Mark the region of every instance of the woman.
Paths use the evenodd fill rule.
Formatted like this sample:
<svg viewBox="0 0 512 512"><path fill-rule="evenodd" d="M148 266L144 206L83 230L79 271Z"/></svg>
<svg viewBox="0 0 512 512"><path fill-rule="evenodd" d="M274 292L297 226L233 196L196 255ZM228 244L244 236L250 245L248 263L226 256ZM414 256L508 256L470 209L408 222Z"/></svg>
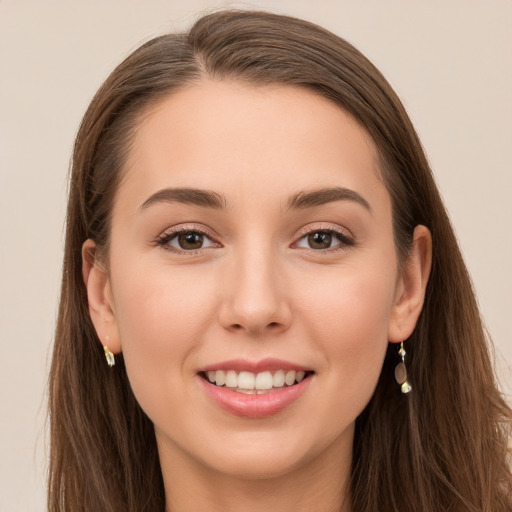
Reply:
<svg viewBox="0 0 512 512"><path fill-rule="evenodd" d="M266 13L228 11L202 17L187 34L161 36L147 43L125 60L103 84L84 117L75 145L68 213L63 285L50 383L51 443L49 510L154 511L224 510L407 511L511 511L512 482L507 457L511 415L495 384L484 333L467 271L417 136L398 98L376 68L348 43L311 23Z"/></svg>

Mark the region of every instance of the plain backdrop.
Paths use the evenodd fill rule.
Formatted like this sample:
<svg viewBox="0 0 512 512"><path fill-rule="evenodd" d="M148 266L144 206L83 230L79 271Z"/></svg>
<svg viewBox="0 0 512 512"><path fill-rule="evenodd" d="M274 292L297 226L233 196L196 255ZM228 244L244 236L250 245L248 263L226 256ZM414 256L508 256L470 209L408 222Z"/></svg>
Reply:
<svg viewBox="0 0 512 512"><path fill-rule="evenodd" d="M422 139L458 235L477 293L485 321L497 348L497 366L504 390L510 394L512 347L509 324L512 311L512 150L512 1L450 0L422 2L408 0L324 1L291 0L232 3L215 1L113 0L52 1L0 0L0 512L45 511L45 480L47 447L45 438L46 384L59 289L68 165L73 141L81 116L97 88L117 63L143 42L160 33L187 28L202 12L225 6L262 9L298 16L320 24L352 42L381 69L402 99Z"/></svg>

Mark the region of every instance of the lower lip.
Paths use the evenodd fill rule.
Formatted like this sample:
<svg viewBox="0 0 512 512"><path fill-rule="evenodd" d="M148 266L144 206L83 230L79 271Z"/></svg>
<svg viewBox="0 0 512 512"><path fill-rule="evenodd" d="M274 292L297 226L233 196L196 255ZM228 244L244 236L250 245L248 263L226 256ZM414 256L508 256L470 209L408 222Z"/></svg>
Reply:
<svg viewBox="0 0 512 512"><path fill-rule="evenodd" d="M279 413L299 399L306 390L312 378L312 374L298 383L291 386L284 387L278 390L262 394L246 394L237 392L225 387L220 387L212 384L203 378L198 377L202 384L206 392L219 408L233 415L250 418L264 418Z"/></svg>

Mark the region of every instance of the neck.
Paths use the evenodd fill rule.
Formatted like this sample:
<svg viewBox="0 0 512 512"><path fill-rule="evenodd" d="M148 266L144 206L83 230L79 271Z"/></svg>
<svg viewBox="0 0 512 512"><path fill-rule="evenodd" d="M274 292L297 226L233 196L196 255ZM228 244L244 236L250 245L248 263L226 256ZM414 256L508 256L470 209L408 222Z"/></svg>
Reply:
<svg viewBox="0 0 512 512"><path fill-rule="evenodd" d="M160 454L166 496L166 512L196 512L200 510L204 512L260 512L270 510L282 512L350 512L349 485L351 457L351 446L336 446L335 442L314 459L302 463L300 467L278 476L253 478L222 473L210 468L206 468L178 451L173 450L172 457L166 457L161 449ZM172 460L172 465L164 462Z"/></svg>

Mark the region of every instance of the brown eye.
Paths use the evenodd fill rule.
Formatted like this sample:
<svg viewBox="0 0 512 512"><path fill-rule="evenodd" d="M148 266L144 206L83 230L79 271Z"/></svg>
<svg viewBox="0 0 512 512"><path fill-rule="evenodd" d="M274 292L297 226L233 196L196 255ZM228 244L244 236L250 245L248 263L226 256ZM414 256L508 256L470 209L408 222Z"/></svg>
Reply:
<svg viewBox="0 0 512 512"><path fill-rule="evenodd" d="M309 247L313 249L327 249L331 247L332 241L332 234L328 232L314 232L307 235L307 239Z"/></svg>
<svg viewBox="0 0 512 512"><path fill-rule="evenodd" d="M313 230L303 235L295 244L296 247L319 251L325 251L337 249L342 249L342 248L354 245L354 241L350 236L332 229L320 229L316 230Z"/></svg>
<svg viewBox="0 0 512 512"><path fill-rule="evenodd" d="M191 232L184 232L177 235L176 240L178 244L180 249L187 250L194 250L202 248L204 239L204 237L201 233L195 232L189 231Z"/></svg>
<svg viewBox="0 0 512 512"><path fill-rule="evenodd" d="M220 245L204 232L200 230L188 229L176 229L163 234L156 239L157 244L167 250L177 253L183 253L197 251L209 248L220 247L222 246Z"/></svg>

